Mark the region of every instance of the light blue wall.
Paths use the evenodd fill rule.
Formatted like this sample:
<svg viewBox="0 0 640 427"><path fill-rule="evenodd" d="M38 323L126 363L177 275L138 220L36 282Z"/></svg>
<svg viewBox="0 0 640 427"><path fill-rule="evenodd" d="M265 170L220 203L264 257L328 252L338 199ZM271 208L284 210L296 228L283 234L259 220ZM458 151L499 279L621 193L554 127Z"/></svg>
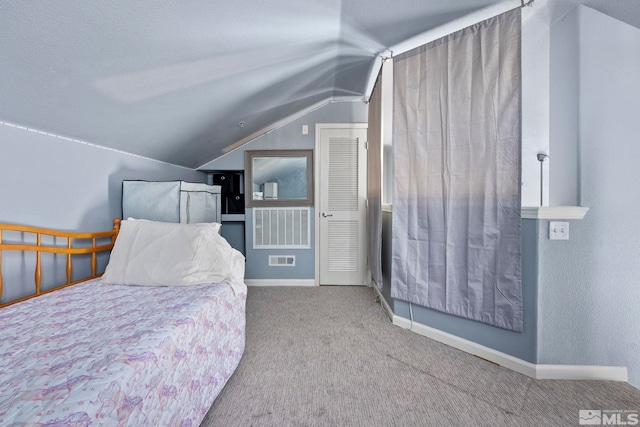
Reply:
<svg viewBox="0 0 640 427"><path fill-rule="evenodd" d="M315 149L315 123L358 123L367 122L368 106L362 102L332 102L280 128L276 129L217 159L204 166L200 170L244 170L244 150L295 149ZM315 251L314 247L315 237L314 231L315 215L316 210L312 209L311 236L311 249L289 249L285 250L253 249L252 217L252 209L248 208L245 210L246 218L245 229L247 265L245 275L247 279L313 279L315 275ZM296 267L268 267L268 255L296 255ZM307 125L309 130L307 135L302 134L302 125Z"/></svg>
<svg viewBox="0 0 640 427"><path fill-rule="evenodd" d="M196 182L204 182L207 176L203 173L85 144L70 141L6 125L0 123L0 175L2 183L0 187L0 222L15 223L65 230L99 231L111 229L113 218L121 217L121 184L124 179L167 180L181 179ZM33 288L33 271L29 257L21 258L18 264L12 264L5 253L3 268L5 283L3 300L12 299L28 294ZM50 280L49 271L43 271L44 283ZM64 267L56 272L64 277ZM28 280L23 280L22 272ZM14 286L18 281L21 286Z"/></svg>
<svg viewBox="0 0 640 427"><path fill-rule="evenodd" d="M609 365L628 367L630 384L640 387L640 238L639 194L640 170L638 163L640 155L640 29L630 26L586 7L577 8L578 31L573 33L579 44L579 67L579 89L579 130L581 203L591 208L584 220L570 222L570 240L565 242L546 240L546 221L542 223L540 248L539 343L538 360L542 363Z"/></svg>
<svg viewBox="0 0 640 427"><path fill-rule="evenodd" d="M113 218L121 216L121 187L123 179L166 180L181 179L196 182L206 182L206 175L200 172L110 150L66 140L0 124L0 171L3 183L0 187L1 221L70 230L102 230L111 228Z"/></svg>
<svg viewBox="0 0 640 427"><path fill-rule="evenodd" d="M579 85L578 54L579 50L577 33L578 25L577 7L558 20L550 28L550 89L549 158L545 166L549 171L549 206L572 206L579 205L579 197L578 114L578 98Z"/></svg>

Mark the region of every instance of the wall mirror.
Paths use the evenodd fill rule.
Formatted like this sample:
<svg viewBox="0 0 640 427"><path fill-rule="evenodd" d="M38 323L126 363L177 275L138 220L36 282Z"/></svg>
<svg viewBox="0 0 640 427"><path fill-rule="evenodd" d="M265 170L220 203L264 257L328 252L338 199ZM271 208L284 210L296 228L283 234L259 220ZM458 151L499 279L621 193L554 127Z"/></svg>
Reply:
<svg viewBox="0 0 640 427"><path fill-rule="evenodd" d="M290 206L313 206L313 150L246 150L245 155L245 198L247 207Z"/></svg>

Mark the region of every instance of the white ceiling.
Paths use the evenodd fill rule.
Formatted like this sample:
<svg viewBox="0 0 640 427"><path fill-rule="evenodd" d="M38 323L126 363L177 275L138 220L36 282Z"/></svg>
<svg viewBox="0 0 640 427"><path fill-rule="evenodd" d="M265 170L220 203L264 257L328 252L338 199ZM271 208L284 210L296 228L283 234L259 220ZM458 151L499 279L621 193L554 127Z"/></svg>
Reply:
<svg viewBox="0 0 640 427"><path fill-rule="evenodd" d="M198 0L187 2L163 0L104 0L96 3L77 0L0 0L0 120L9 122L188 167L198 167L222 154L222 149L294 113L333 96L363 96L376 55L395 44L454 19L501 1L493 0L238 0L234 1ZM640 28L640 0L556 0L565 3L581 3Z"/></svg>

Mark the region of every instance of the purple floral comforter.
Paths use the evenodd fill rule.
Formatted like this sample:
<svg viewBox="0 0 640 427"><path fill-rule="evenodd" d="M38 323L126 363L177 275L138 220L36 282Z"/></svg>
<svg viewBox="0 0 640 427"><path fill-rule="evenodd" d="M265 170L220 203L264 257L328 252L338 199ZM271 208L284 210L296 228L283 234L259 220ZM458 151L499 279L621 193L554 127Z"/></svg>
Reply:
<svg viewBox="0 0 640 427"><path fill-rule="evenodd" d="M67 288L0 310L0 426L198 426L220 391L239 363L245 345L245 310L246 292L236 296L228 284L185 287L144 287L108 285L97 279Z"/></svg>

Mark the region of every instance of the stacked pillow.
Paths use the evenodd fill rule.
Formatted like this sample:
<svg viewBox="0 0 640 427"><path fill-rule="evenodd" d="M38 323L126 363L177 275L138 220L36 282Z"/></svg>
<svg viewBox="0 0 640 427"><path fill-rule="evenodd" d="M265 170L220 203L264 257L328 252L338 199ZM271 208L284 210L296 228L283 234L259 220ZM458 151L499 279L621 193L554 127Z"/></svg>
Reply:
<svg viewBox="0 0 640 427"><path fill-rule="evenodd" d="M240 273L238 269L238 254L219 233L220 223L189 224L171 223L130 219L122 221L119 233L112 251L109 263L102 278L103 282L111 284L150 286L189 286L206 283L216 283L243 284L244 264Z"/></svg>

